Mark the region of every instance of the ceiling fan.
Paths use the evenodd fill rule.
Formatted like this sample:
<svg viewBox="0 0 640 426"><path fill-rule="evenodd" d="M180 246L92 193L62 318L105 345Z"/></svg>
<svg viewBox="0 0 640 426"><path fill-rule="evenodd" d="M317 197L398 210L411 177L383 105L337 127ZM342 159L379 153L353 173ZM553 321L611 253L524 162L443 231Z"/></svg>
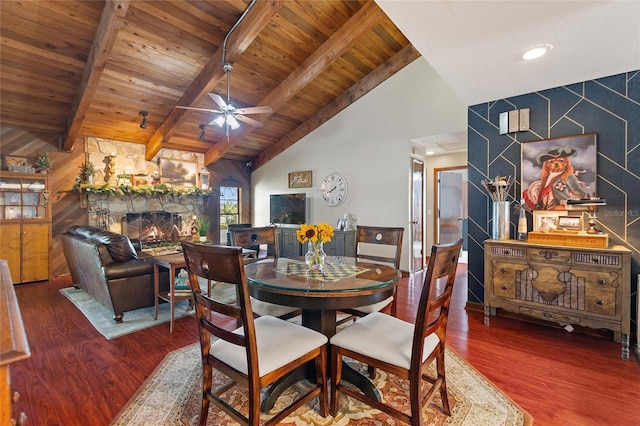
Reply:
<svg viewBox="0 0 640 426"><path fill-rule="evenodd" d="M227 98L226 102L220 95L213 93L208 93L212 100L218 105L218 109L212 109L183 106L176 106L176 108L215 113L220 115L207 124L211 125L216 124L220 127L226 126L227 140L229 137L229 128L236 129L240 126L239 121L246 123L255 127L261 127L263 123L245 116L251 114L270 113L273 111L271 107L265 106L238 108L230 101L230 74L233 69L232 65L228 63L224 63L223 68L226 74L227 82Z"/></svg>

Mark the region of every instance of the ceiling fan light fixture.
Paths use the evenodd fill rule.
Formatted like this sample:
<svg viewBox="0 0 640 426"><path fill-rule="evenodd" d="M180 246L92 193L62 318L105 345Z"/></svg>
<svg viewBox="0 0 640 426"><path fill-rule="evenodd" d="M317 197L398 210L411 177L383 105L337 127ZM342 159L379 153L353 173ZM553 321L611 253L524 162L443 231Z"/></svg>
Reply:
<svg viewBox="0 0 640 426"><path fill-rule="evenodd" d="M531 60L539 58L543 56L552 50L553 46L549 44L539 44L541 45L536 45L528 48L522 53L521 57L525 60Z"/></svg>
<svg viewBox="0 0 640 426"><path fill-rule="evenodd" d="M225 122L225 116L223 115L221 115L214 120L213 119L213 123L217 124L218 126L222 128L224 126Z"/></svg>
<svg viewBox="0 0 640 426"><path fill-rule="evenodd" d="M233 115L229 114L227 117L226 121L229 126L234 130L240 127L239 123Z"/></svg>
<svg viewBox="0 0 640 426"><path fill-rule="evenodd" d="M240 23L252 7L256 4L257 0L252 0L234 26L229 31L225 37L222 50L222 67L226 75L226 100L218 94L212 93L208 93L209 97L216 103L217 109L202 108L183 105L176 105L176 108L221 114L207 124L210 125L217 125L221 128L225 128L227 140L229 142L229 129L236 129L240 128L240 122L246 123L258 127L262 126L262 122L243 116L246 114L264 114L274 112L269 106L247 107L239 109L231 103L230 90L230 75L233 70L233 64L226 62L226 47L229 37L233 31ZM204 130L203 129L200 136L201 141L204 137Z"/></svg>

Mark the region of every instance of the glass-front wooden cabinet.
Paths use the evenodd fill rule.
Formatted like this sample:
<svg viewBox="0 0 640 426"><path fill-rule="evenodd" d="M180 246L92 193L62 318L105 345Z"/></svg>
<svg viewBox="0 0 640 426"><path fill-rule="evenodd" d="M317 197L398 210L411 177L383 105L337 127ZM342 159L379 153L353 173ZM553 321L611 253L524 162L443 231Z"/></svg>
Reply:
<svg viewBox="0 0 640 426"><path fill-rule="evenodd" d="M47 179L46 175L36 174L19 174L7 172L0 175L0 219L9 220L35 219L38 220L49 220L48 210L49 196L49 192L47 188Z"/></svg>
<svg viewBox="0 0 640 426"><path fill-rule="evenodd" d="M0 172L0 231L2 235L0 239L0 258L7 260L11 274L14 283L48 280L50 268L51 214L49 199L48 175L32 173Z"/></svg>

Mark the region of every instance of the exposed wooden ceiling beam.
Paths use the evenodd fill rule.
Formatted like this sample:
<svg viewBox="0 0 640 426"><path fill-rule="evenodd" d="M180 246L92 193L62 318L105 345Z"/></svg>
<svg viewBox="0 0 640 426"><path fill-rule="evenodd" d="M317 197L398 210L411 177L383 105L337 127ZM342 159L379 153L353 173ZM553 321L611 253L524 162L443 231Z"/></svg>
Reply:
<svg viewBox="0 0 640 426"><path fill-rule="evenodd" d="M80 132L86 113L89 108L106 64L110 56L119 30L129 7L130 0L107 0L91 47L89 55L79 87L67 118L65 129L62 136L62 150L70 151Z"/></svg>
<svg viewBox="0 0 640 426"><path fill-rule="evenodd" d="M381 9L372 1L367 3L339 29L318 49L257 105L262 106L270 106L274 112L314 79L346 51L352 42L376 26L385 16ZM231 139L218 142L205 153L204 164L208 165L218 160L232 148L235 142L241 139L253 131L252 126L243 126L242 130ZM258 120L264 122L271 114L261 114Z"/></svg>
<svg viewBox="0 0 640 426"><path fill-rule="evenodd" d="M323 124L400 70L422 55L411 45L408 45L391 58L319 111L283 138L257 156L252 165L253 170L259 168L294 144L309 133Z"/></svg>
<svg viewBox="0 0 640 426"><path fill-rule="evenodd" d="M244 52L282 6L285 0L272 0L270 1L259 1L248 13L229 38L227 46L226 59L227 63L234 63ZM215 86L225 73L222 67L223 45L221 44L214 54L178 102L176 106L190 106L198 104ZM174 108L148 142L145 156L147 160L151 160L161 149L164 141L170 138L177 130L180 124L184 119L187 110Z"/></svg>

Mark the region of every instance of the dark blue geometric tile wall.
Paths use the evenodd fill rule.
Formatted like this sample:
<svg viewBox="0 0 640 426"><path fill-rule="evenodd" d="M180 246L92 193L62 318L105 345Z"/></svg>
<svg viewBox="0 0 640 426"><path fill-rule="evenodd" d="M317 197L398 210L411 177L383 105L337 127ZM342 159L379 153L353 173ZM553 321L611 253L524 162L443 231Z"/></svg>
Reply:
<svg viewBox="0 0 640 426"><path fill-rule="evenodd" d="M521 143L578 134L597 133L597 195L606 198L607 205L598 209L597 214L600 225L609 235L610 244L624 245L632 251L631 304L632 330L636 330L638 277L640 269L640 70L612 76L472 106L468 110L468 177L469 217L468 232L469 254L468 265L469 301L482 303L484 292L484 258L483 241L490 238L490 216L491 202L480 181L498 176L513 176L515 180L510 199L519 202ZM530 131L499 135L499 113L522 108L530 108ZM511 237L515 235L517 217L512 210ZM528 217L530 230L533 221Z"/></svg>

